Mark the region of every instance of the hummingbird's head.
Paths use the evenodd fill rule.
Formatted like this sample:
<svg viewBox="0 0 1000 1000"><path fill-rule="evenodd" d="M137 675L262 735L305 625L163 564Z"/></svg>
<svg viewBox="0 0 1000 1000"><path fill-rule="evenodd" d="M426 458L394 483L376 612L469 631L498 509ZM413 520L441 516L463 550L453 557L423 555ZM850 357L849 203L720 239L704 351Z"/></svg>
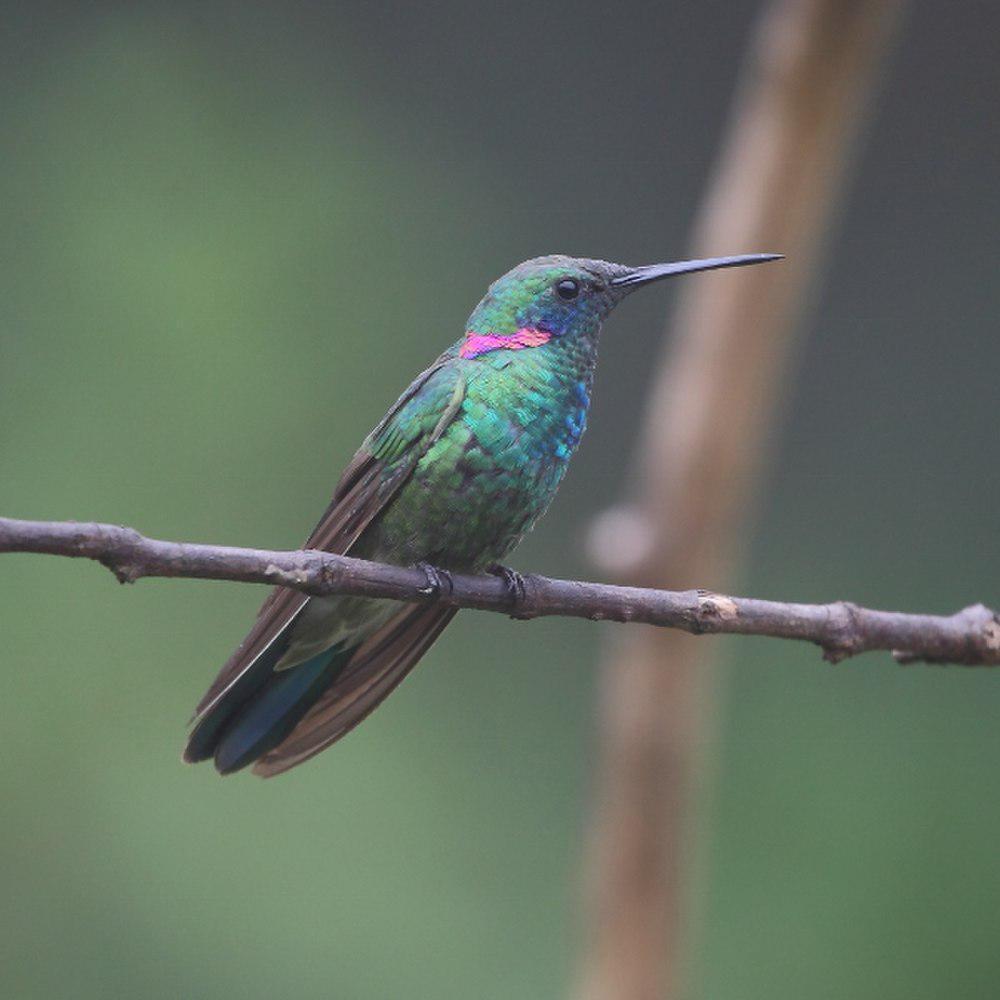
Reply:
<svg viewBox="0 0 1000 1000"><path fill-rule="evenodd" d="M495 281L470 317L467 326L467 340L462 349L463 356L470 357L503 347L528 347L566 336L596 336L604 319L624 297L637 288L666 277L690 272L758 263L779 258L776 254L756 254L635 267L604 261L556 255L540 257L523 262Z"/></svg>

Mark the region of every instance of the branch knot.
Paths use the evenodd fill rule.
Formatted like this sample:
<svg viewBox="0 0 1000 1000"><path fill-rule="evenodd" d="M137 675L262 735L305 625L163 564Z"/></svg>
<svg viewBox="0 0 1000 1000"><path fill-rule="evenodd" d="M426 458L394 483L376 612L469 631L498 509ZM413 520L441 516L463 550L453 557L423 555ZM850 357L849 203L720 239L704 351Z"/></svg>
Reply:
<svg viewBox="0 0 1000 1000"><path fill-rule="evenodd" d="M856 604L846 601L838 601L828 606L833 636L818 643L823 651L823 658L828 662L835 664L862 651L861 634L861 610Z"/></svg>

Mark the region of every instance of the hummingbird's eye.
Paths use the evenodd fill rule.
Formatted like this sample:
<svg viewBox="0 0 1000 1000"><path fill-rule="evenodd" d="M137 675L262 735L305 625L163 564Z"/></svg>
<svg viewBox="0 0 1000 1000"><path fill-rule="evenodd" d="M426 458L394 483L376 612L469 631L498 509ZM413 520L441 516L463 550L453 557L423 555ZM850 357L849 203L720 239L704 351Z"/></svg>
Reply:
<svg viewBox="0 0 1000 1000"><path fill-rule="evenodd" d="M573 300L578 296L580 289L579 282L571 278L566 278L561 280L556 284L555 289L560 298L567 301Z"/></svg>

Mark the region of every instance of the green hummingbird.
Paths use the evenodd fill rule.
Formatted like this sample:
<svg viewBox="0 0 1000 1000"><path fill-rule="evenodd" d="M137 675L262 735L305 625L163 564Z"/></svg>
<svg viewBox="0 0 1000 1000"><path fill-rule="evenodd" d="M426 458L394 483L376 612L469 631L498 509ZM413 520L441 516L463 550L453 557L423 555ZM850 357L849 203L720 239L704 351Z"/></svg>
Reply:
<svg viewBox="0 0 1000 1000"><path fill-rule="evenodd" d="M442 571L501 572L515 588L517 575L499 565L549 506L585 429L602 322L632 290L673 275L759 263L780 258L774 254L752 254L636 267L552 254L523 262L493 283L468 320L465 334L413 381L366 439L343 473L328 508L303 547L388 563L423 566L431 584L440 587ZM213 757L218 772L228 774L252 764L254 773L267 777L287 771L333 744L371 713L405 677L457 611L440 603L407 603L349 596L311 597L279 587L265 601L252 628L198 704L183 757L192 763Z"/></svg>

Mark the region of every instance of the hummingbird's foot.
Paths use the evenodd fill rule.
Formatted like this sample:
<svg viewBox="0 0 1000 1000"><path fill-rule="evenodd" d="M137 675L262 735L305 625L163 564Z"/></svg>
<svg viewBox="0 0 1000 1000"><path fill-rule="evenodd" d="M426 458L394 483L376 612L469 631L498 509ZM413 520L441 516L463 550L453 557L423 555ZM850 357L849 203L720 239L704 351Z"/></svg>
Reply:
<svg viewBox="0 0 1000 1000"><path fill-rule="evenodd" d="M524 609L527 602L527 585L525 577L518 571L508 566L496 562L487 567L486 571L491 575L499 577L504 581L512 606L510 614L512 618L526 619L534 617Z"/></svg>
<svg viewBox="0 0 1000 1000"><path fill-rule="evenodd" d="M452 593L454 588L451 574L447 570L434 566L428 562L422 561L416 564L416 568L421 570L424 574L426 579L426 585L420 588L420 594L437 599Z"/></svg>

